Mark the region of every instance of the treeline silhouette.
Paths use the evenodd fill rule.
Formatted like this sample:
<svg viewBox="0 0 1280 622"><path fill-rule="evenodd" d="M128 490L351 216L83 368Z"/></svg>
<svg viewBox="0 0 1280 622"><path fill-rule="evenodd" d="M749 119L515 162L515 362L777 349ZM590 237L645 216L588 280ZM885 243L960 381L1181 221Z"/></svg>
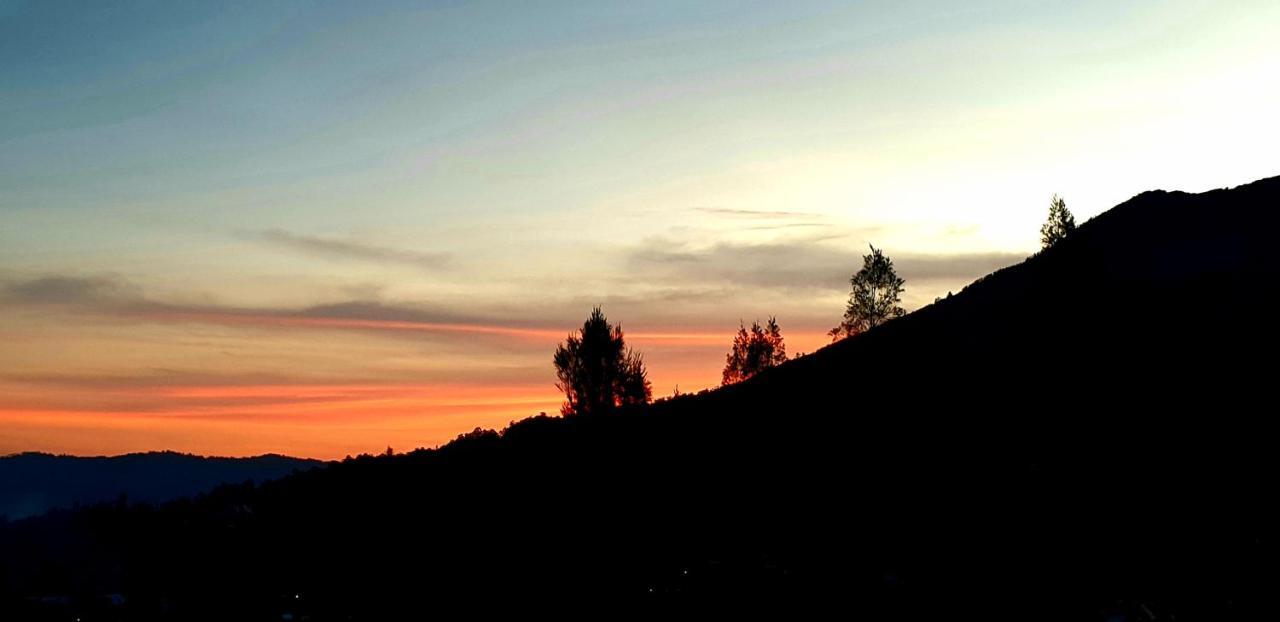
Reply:
<svg viewBox="0 0 1280 622"><path fill-rule="evenodd" d="M581 329L558 346L553 359L558 379L556 385L566 396L560 412L565 416L604 414L622 407L648 404L653 397L642 355L626 345L621 325L613 325L606 318L600 306L595 306ZM906 281L897 275L893 262L883 251L871 245L869 254L863 256L863 266L850 279L851 290L842 321L828 332L833 342L859 335L907 313L900 305ZM787 361L785 341L776 317L770 316L764 326L756 319L748 329L743 321L734 337L722 374L722 386L740 382ZM1063 240L1075 230L1075 221L1063 198L1054 193L1050 201L1048 218L1040 229L1042 251ZM679 395L678 384L674 396Z"/></svg>
<svg viewBox="0 0 1280 622"><path fill-rule="evenodd" d="M615 409L603 416L534 417L499 432L476 430L439 449L351 460L260 485L230 486L158 508L117 504L8 524L0 532L4 620L90 614L121 619L418 619L462 606L473 615L575 609L598 617L751 613L872 619L1199 620L1275 619L1280 523L1273 500L1278 460L1269 423L1278 332L1274 313L1280 265L1271 242L1280 220L1280 177L1200 195L1149 191L1095 218L1026 261L979 280L952 297L721 389Z"/></svg>

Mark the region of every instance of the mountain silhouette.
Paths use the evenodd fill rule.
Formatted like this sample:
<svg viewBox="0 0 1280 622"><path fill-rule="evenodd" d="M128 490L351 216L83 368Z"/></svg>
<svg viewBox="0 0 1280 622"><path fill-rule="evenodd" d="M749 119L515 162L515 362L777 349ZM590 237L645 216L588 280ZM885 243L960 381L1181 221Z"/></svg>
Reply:
<svg viewBox="0 0 1280 622"><path fill-rule="evenodd" d="M499 433L476 430L436 450L350 460L254 486L229 486L157 509L117 504L12 523L0 531L0 577L13 616L89 611L135 619L394 619L466 607L478 615L506 610L584 609L598 616L748 612L875 619L1220 620L1274 618L1280 521L1272 499L1279 458L1269 426L1277 335L1274 302L1280 268L1272 241L1280 216L1280 177L1229 190L1143 193L1084 224L1062 242L912 314L727 387L605 416L527 419Z"/></svg>
<svg viewBox="0 0 1280 622"><path fill-rule="evenodd" d="M207 457L173 452L136 453L110 457L82 457L29 452L0 457L0 515L15 520L43 513L51 509L113 501L122 496L134 502L158 503L206 491L218 485L253 480L259 482L284 476L297 469L304 469L322 465L322 461L275 455L240 458Z"/></svg>

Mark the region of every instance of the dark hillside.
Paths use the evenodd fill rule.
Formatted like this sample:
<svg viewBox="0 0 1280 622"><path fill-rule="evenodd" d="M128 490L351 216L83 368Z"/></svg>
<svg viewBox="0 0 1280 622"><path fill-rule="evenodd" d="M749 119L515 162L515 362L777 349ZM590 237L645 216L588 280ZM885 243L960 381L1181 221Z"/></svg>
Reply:
<svg viewBox="0 0 1280 622"><path fill-rule="evenodd" d="M1280 177L1227 191L1143 194L1092 220L1055 248L980 280L947 300L734 386L608 417L525 420L500 433L474 432L438 450L350 461L254 487L230 487L161 509L106 507L13 524L0 532L4 586L10 608L148 618L279 619L285 612L317 620L419 618L458 604L483 612L608 602L594 614L762 611L774 606L793 617L819 612L866 619L1208 620L1275 619L1274 589L1280 579L1272 392L1278 331L1272 319L1280 269L1271 239L1280 221ZM65 604L38 606L20 596L66 594ZM112 608L94 596L123 593L128 603Z"/></svg>

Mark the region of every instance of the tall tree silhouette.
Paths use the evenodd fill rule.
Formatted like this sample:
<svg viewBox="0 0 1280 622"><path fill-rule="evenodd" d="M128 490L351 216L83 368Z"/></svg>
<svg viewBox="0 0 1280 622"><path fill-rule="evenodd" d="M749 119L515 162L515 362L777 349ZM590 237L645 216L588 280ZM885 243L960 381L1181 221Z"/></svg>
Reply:
<svg viewBox="0 0 1280 622"><path fill-rule="evenodd" d="M597 305L576 336L571 334L566 341L558 346L553 358L558 380L556 386L565 393L566 400L561 409L563 415L587 415L604 413L624 405L649 403L651 396L651 390L642 356L626 346L621 326L610 325L601 309Z"/></svg>
<svg viewBox="0 0 1280 622"><path fill-rule="evenodd" d="M1041 228L1042 249L1046 249L1070 235L1076 228L1074 217L1067 208L1064 199L1055 193L1051 199L1048 219Z"/></svg>
<svg viewBox="0 0 1280 622"><path fill-rule="evenodd" d="M891 259L880 250L870 246L871 253L863 256L864 265L851 279L852 289L842 323L828 332L834 341L867 331L891 319L904 315L905 311L899 304L905 281L896 275Z"/></svg>
<svg viewBox="0 0 1280 622"><path fill-rule="evenodd" d="M784 341L775 317L770 317L764 327L755 320L749 330L741 323L730 352L726 355L726 364L723 371L722 384L727 385L747 379L768 368L779 365L787 360Z"/></svg>

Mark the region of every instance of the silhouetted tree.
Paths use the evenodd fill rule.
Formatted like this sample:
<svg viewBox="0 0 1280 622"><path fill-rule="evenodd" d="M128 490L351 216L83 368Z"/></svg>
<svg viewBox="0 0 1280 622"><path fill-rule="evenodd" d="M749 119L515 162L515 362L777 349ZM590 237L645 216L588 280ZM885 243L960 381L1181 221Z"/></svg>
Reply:
<svg viewBox="0 0 1280 622"><path fill-rule="evenodd" d="M864 265L851 279L852 289L842 323L828 332L834 341L867 331L891 319L904 315L905 311L899 304L905 281L897 276L891 260L882 251L871 246L871 253L863 256Z"/></svg>
<svg viewBox="0 0 1280 622"><path fill-rule="evenodd" d="M761 326L756 320L749 330L741 323L730 352L726 355L726 365L723 371L722 384L727 385L747 379L768 368L779 365L787 360L783 338L775 318L771 316L765 326Z"/></svg>
<svg viewBox="0 0 1280 622"><path fill-rule="evenodd" d="M558 346L553 359L558 379L556 386L566 394L566 400L561 409L563 415L582 415L603 413L621 406L648 403L651 398L651 389L641 355L626 347L621 327L609 324L600 307L595 307L577 335L570 335L565 342Z"/></svg>
<svg viewBox="0 0 1280 622"><path fill-rule="evenodd" d="M1042 248L1046 249L1064 239L1074 231L1076 226L1074 217L1067 208L1064 199L1054 193L1050 203L1048 220L1041 228L1041 234Z"/></svg>

